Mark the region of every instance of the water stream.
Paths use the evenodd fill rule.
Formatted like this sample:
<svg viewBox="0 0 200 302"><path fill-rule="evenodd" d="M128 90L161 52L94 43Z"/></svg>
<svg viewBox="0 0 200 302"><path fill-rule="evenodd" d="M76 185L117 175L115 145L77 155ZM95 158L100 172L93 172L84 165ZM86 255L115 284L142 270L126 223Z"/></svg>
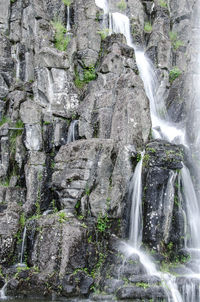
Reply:
<svg viewBox="0 0 200 302"><path fill-rule="evenodd" d="M6 282L0 291L0 299L3 300L7 299L6 292L7 284Z"/></svg>
<svg viewBox="0 0 200 302"><path fill-rule="evenodd" d="M67 5L67 27L66 28L67 32L71 30L70 21L70 7L71 6Z"/></svg>
<svg viewBox="0 0 200 302"><path fill-rule="evenodd" d="M130 225L130 231L129 238L132 244L135 248L139 248L141 246L142 240L142 232L143 228L142 215L142 204L141 200L142 192L142 166L144 154L144 152L142 152L141 157L141 159L137 165L129 187L129 198L131 198L132 208L131 206Z"/></svg>
<svg viewBox="0 0 200 302"><path fill-rule="evenodd" d="M21 250L20 257L20 265L23 265L24 251L25 242L26 236L26 232L27 230L26 225L24 228L22 242Z"/></svg>
<svg viewBox="0 0 200 302"><path fill-rule="evenodd" d="M68 131L67 142L68 143L74 142L77 138L78 134L78 120L73 120L70 124Z"/></svg>
<svg viewBox="0 0 200 302"><path fill-rule="evenodd" d="M190 234L190 237L186 240L185 245L186 249L191 253L191 260L187 267L191 273L184 276L185 280L180 287L181 295L176 284L176 278L169 274L165 274L158 272L152 260L139 249L142 240L141 235L142 224L141 201L142 197L141 184L141 176L142 170L141 168L142 164L138 163L133 177L131 186L132 196L132 206L130 228L130 240L131 246L126 245L126 249L133 253L137 254L145 267L148 274L159 276L167 285L170 292L168 295L168 301L200 302L199 285L194 283L193 279L199 279L200 275L200 236L197 235L200 230L200 212L199 203L196 194L191 176L188 169L184 164L181 174L181 181L183 188L183 193L179 194L184 202L186 209L182 210L185 218L185 232ZM109 13L109 33L122 33L126 38L127 44L135 50L136 61L140 75L143 81L145 90L150 102L150 110L152 123L153 137L157 139L164 139L172 143L183 144L189 151L189 148L195 152L199 151L200 136L196 134L192 136L193 143L188 142L186 135L186 129L182 123L174 123L169 119L164 101L159 92L159 83L156 72L152 63L147 57L142 49L135 46L132 40L130 29L130 22L128 17L118 12ZM195 75L192 75L193 83L197 105L192 104L195 109L195 114L191 113L190 117L195 117L195 124L199 123L200 95L198 87L197 79L199 79L200 69L200 64L197 64ZM199 30L200 0L195 3L196 7L194 14L194 30ZM174 195L173 181L176 175L171 175L168 184L168 190L166 198L173 202L173 193ZM102 8L104 12L109 12L109 7L108 2L104 1L96 0L96 5ZM200 175L199 164L192 168L197 170L196 175ZM198 38L198 48L200 51L200 38ZM189 121L190 125L194 121ZM169 232L166 229L166 234Z"/></svg>

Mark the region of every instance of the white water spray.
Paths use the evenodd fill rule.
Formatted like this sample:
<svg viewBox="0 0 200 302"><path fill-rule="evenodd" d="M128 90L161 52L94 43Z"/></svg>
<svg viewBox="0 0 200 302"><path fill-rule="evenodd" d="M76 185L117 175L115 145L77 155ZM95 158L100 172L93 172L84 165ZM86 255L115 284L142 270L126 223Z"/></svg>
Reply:
<svg viewBox="0 0 200 302"><path fill-rule="evenodd" d="M67 143L74 142L76 140L77 134L78 120L73 120L70 125L69 129L68 130Z"/></svg>
<svg viewBox="0 0 200 302"><path fill-rule="evenodd" d="M66 27L67 32L71 30L70 21L70 7L68 4L67 9L67 29Z"/></svg>
<svg viewBox="0 0 200 302"><path fill-rule="evenodd" d="M131 182L129 189L129 200L131 197L132 204L131 208L130 223L130 232L129 239L134 248L138 248L141 246L142 240L143 223L142 220L142 199L141 201L142 195L142 166L144 154L142 151L141 155L141 159L139 163L137 165L133 176Z"/></svg>
<svg viewBox="0 0 200 302"><path fill-rule="evenodd" d="M26 233L27 229L25 225L24 229L22 243L21 249L20 260L20 265L23 265L23 261L24 251L25 241L26 237Z"/></svg>
<svg viewBox="0 0 200 302"><path fill-rule="evenodd" d="M6 282L0 291L0 300L5 300L9 297L6 296L6 290L8 283L9 282Z"/></svg>
<svg viewBox="0 0 200 302"><path fill-rule="evenodd" d="M95 4L100 8L103 9L104 13L104 14L108 14L109 11L108 0L95 0Z"/></svg>

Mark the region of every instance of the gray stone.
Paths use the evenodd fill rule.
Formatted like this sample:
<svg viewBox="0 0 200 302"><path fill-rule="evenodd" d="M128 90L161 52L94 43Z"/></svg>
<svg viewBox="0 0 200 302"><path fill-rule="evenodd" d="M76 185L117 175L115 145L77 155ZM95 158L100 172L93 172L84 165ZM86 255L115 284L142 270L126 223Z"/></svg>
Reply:
<svg viewBox="0 0 200 302"><path fill-rule="evenodd" d="M25 126L25 136L26 134L25 141L25 145L28 150L33 151L38 151L42 149L43 145L41 130L41 128L40 124L35 124L31 125L27 124Z"/></svg>
<svg viewBox="0 0 200 302"><path fill-rule="evenodd" d="M9 23L10 7L10 1L4 0L2 0L0 4L0 26L1 30L3 30L4 34L7 30L8 32L9 27Z"/></svg>
<svg viewBox="0 0 200 302"><path fill-rule="evenodd" d="M47 48L42 48L39 52L36 57L37 63L39 67L43 67L52 68L52 67L57 68L68 69L70 65L66 54L67 53L59 51L56 49L45 47Z"/></svg>
<svg viewBox="0 0 200 302"><path fill-rule="evenodd" d="M20 107L20 116L23 122L23 123L28 124L32 124L39 123L41 120L41 108L35 103L29 99L25 102L22 103Z"/></svg>
<svg viewBox="0 0 200 302"><path fill-rule="evenodd" d="M5 213L0 213L0 264L8 264L11 260L12 262L12 257L14 256L14 252L16 240L15 235L17 232L19 228L19 213L20 209L16 202L12 200L9 204L7 209Z"/></svg>
<svg viewBox="0 0 200 302"><path fill-rule="evenodd" d="M46 68L38 68L37 71L37 79L36 83L34 87L35 97L35 101L39 104L44 107L53 114L60 116L67 117L71 117L77 109L79 104L78 94L76 93L72 78L69 72L68 72L63 69L59 69L53 68L50 70Z"/></svg>
<svg viewBox="0 0 200 302"><path fill-rule="evenodd" d="M134 144L135 146L139 146L148 140L149 132L151 127L149 113L149 105L143 89L143 85L139 76L135 74L135 71L124 66L125 59L130 56L134 61L134 53L132 49L118 42L118 35L115 42L112 40L106 45L108 53L100 65L100 70L103 74L98 74L98 79L89 86L89 92L80 106L79 110L80 114L79 129L79 135L88 138L94 137L103 138L111 138L123 144Z"/></svg>
<svg viewBox="0 0 200 302"><path fill-rule="evenodd" d="M163 288L158 286L155 286L147 288L132 286L126 286L128 287L123 287L117 291L117 295L116 293L118 299L146 299L144 298L149 299L155 298L157 299L164 298L162 299L167 298L167 297Z"/></svg>

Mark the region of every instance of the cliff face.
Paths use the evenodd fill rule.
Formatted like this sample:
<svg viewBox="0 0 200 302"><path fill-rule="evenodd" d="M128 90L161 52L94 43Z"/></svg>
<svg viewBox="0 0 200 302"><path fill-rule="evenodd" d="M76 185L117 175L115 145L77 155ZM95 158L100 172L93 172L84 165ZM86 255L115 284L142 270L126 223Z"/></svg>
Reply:
<svg viewBox="0 0 200 302"><path fill-rule="evenodd" d="M120 34L108 35L108 30L103 28L103 11L96 6L94 0L74 0L64 4L61 0L1 0L0 7L0 110L1 114L0 141L1 148L0 177L0 262L2 273L0 280L3 286L6 274L11 278L8 288L11 294L22 293L35 294L39 291L43 294L55 294L67 296L87 295L96 287L111 294L126 282L121 279L116 289L110 280L117 279L117 272L109 267L110 275L106 273L110 264L120 265L122 261L118 254L116 244L117 238L127 237L128 233L130 202L128 195L129 182L137 162L137 155L151 141L151 124L149 104L136 63L134 50L126 45L125 37ZM187 69L189 59L188 42L191 25L190 20L194 2L185 0L156 1L127 0L124 12L130 19L132 36L136 44L144 46L148 55L157 69L160 81L159 96L165 98L169 115L174 122L181 121L185 122L185 103L187 96L184 73ZM147 154L143 177L146 194L144 198L144 220L146 224L144 231L144 242L164 257L168 244L173 241L174 251L178 252L183 246L183 242L178 237L183 231L183 218L172 199L169 212L157 208L161 198L161 192L167 188L167 183L172 171L182 168L179 147L161 142L153 142L146 147ZM137 299L165 298L163 291L158 285L157 291L139 289L140 294L135 290L131 297ZM136 258L125 265L125 278L129 278L133 271L135 276L145 274L144 268L139 264ZM27 228L23 260L27 265L26 270L13 266L20 261L22 236L25 224ZM155 221L152 229L148 227L151 214L156 211L161 225ZM113 0L109 2L111 11L121 12L119 3ZM124 298L122 289L118 294L118 298ZM74 131L75 138L70 139L70 131ZM178 77L174 65L179 68L178 73L183 73ZM168 234L172 230L178 233L173 236ZM147 22L151 22L152 28L147 29ZM153 287L157 286L158 280L154 280ZM174 227L178 222L179 230ZM69 31L65 33L67 26Z"/></svg>

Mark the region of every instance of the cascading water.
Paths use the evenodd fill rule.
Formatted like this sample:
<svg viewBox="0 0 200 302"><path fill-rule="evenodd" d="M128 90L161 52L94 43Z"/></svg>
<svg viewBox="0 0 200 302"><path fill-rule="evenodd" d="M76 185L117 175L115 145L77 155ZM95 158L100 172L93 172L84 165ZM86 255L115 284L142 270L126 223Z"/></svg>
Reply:
<svg viewBox="0 0 200 302"><path fill-rule="evenodd" d="M6 292L7 284L9 283L6 282L0 291L0 300L5 300L9 297L6 296Z"/></svg>
<svg viewBox="0 0 200 302"><path fill-rule="evenodd" d="M24 249L26 236L26 233L27 229L25 225L24 229L22 243L20 257L20 265L23 265Z"/></svg>
<svg viewBox="0 0 200 302"><path fill-rule="evenodd" d="M131 221L130 240L132 244L132 252L136 253L140 257L140 261L144 264L148 274L159 274L160 278L166 282L171 292L171 298L168 294L168 301L200 302L199 286L200 280L200 236L197 235L200 228L200 210L198 201L189 170L184 165L181 174L181 181L183 188L183 193L181 194L179 189L179 195L185 203L185 211L182 209L185 219L185 231L190 233L190 237L185 242L185 247L190 253L192 259L188 265L187 270L191 271L191 275L184 275L185 281L180 288L182 295L183 301L175 283L175 278L168 274L162 274L156 271L155 266L146 255L138 249L141 243L141 237L142 221L139 204L141 197L140 190L141 184L140 182L141 176L137 175L141 168L142 163L139 163L132 179L138 184L131 187L133 199L132 197L133 204L131 216ZM122 33L126 38L127 44L135 49L136 60L139 71L144 84L145 90L150 102L150 109L152 122L153 138L164 139L177 144L182 144L195 155L199 153L199 136L198 131L192 134L189 144L186 138L186 134L185 127L181 124L174 123L169 119L163 98L160 96L158 79L152 63L147 57L144 52L133 44L130 32L130 25L129 18L121 13L116 12L114 13L109 13L109 33ZM189 77L192 77L194 101L192 106L194 110L190 111L189 124L190 128L196 129L195 125L199 123L199 113L200 107L199 103L200 97L197 80L199 81L200 66L199 54L198 58L194 57L198 64L195 63L195 73L189 73ZM195 2L193 21L193 43L200 50L199 27L200 0ZM96 0L96 4L104 10L104 13L109 11L107 1ZM200 173L199 165L193 159L193 170L196 174L196 178L199 179ZM173 192L173 180L172 184L168 183L169 187L166 198L170 198L170 192ZM194 278L199 280L199 283L193 283ZM175 178L171 175L171 180Z"/></svg>
<svg viewBox="0 0 200 302"><path fill-rule="evenodd" d="M131 212L130 219L130 233L129 238L131 243L135 248L139 248L142 242L142 205L141 201L142 191L142 166L144 154L144 152L142 152L140 161L136 167L134 174L132 178L131 183L129 189L129 198L131 198L132 202Z"/></svg>
<svg viewBox="0 0 200 302"><path fill-rule="evenodd" d="M67 143L73 142L77 139L78 133L78 120L73 120L70 125L68 130Z"/></svg>
<svg viewBox="0 0 200 302"><path fill-rule="evenodd" d="M109 13L109 33L122 33L126 38L127 44L135 49L136 60L140 75L143 81L146 93L150 101L150 107L153 131L154 138L165 139L171 142L184 144L187 148L185 131L182 125L175 124L170 121L167 115L167 111L163 99L158 97L159 85L156 73L152 64L141 49L138 49L132 42L132 38L130 32L130 23L128 17L120 13ZM130 190L132 191L132 206L131 217L130 241L133 247L127 247L127 249L132 249L132 252L138 254L148 274L159 276L167 285L171 293L168 292L168 301L176 301L178 302L183 301L176 285L175 278L169 274L164 274L157 271L155 266L149 258L142 252L138 249L141 243L142 225L141 202L141 182L142 160L137 166L132 180L132 186ZM173 197L174 191L173 184L174 186L175 175L171 175L168 184L168 190L166 198L169 198L173 203ZM104 1L96 1L96 5L102 8L106 6ZM194 224L191 223L191 231L195 229ZM172 198L170 198L170 193L172 193ZM192 302L197 302L197 300L193 300ZM168 230L166 232L167 235Z"/></svg>
<svg viewBox="0 0 200 302"><path fill-rule="evenodd" d="M66 29L68 33L71 29L70 22L70 7L71 6L67 5L67 28Z"/></svg>

